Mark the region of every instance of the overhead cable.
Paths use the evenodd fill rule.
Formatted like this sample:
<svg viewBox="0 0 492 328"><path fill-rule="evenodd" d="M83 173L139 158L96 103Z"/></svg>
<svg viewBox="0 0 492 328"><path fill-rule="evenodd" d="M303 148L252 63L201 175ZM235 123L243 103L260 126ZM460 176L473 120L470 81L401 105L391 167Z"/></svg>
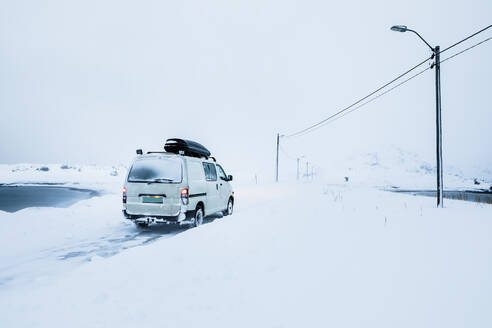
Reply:
<svg viewBox="0 0 492 328"><path fill-rule="evenodd" d="M288 138L296 136L304 133L320 125L338 115L346 111L370 97L403 77L419 67L432 58L429 57L414 66L398 76L365 96L361 98L355 102L339 111L332 115L306 128L291 134L285 136Z"/></svg>
<svg viewBox="0 0 492 328"><path fill-rule="evenodd" d="M425 69L378 95L364 102L364 101L395 82L419 67L435 56L431 56L411 68L372 92L346 107L324 119L303 129L285 136L288 137L286 138L304 135L313 131L324 125L358 109L371 102L386 94L416 77L422 74L426 71L432 68L432 66ZM492 27L492 24L482 29L444 49L440 53L444 52L458 45L483 32ZM477 46L490 40L490 37L441 61L442 63L463 53ZM359 106L353 107L359 104Z"/></svg>

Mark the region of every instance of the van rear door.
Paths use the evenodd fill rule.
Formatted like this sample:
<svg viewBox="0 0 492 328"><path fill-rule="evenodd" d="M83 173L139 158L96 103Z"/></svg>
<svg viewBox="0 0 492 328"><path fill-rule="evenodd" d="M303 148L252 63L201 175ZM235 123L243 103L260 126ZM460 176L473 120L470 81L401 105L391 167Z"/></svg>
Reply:
<svg viewBox="0 0 492 328"><path fill-rule="evenodd" d="M127 193L127 199L126 208L128 213L134 215L174 216L180 213L180 190L183 179L183 163L182 159L178 157L162 156L142 156L135 160L129 172L126 185Z"/></svg>
<svg viewBox="0 0 492 328"><path fill-rule="evenodd" d="M186 158L188 178L189 193L190 203L190 210L194 210L199 202L203 202L206 208L207 206L207 202L206 198L207 194L207 183L203 166L201 160L196 159L192 158ZM205 209L207 212L208 208Z"/></svg>

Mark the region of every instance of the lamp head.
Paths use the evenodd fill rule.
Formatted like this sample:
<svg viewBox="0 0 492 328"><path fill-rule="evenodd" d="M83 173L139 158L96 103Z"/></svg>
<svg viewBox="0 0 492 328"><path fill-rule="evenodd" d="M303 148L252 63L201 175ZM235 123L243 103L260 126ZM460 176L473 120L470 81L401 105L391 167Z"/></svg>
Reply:
<svg viewBox="0 0 492 328"><path fill-rule="evenodd" d="M407 26L403 25L394 25L396 26L392 26L391 29L392 31L401 32L406 32L408 30Z"/></svg>

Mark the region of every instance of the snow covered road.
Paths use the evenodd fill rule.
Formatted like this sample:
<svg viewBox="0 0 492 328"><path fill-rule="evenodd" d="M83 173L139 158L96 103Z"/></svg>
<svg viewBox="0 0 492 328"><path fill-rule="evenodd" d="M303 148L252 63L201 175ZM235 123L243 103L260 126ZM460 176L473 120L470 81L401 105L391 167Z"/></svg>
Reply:
<svg viewBox="0 0 492 328"><path fill-rule="evenodd" d="M167 226L157 226L147 229L138 229L132 224L123 219L119 206L119 197L112 195L107 195L100 198L83 202L69 209L43 208L32 208L16 213L5 213L1 219L5 220L4 224L7 228L1 230L2 258L0 265L0 288L11 288L12 285L21 284L34 280L38 281L62 273L94 258L112 256L126 249L150 243L160 238L168 238L186 230L182 228Z"/></svg>
<svg viewBox="0 0 492 328"><path fill-rule="evenodd" d="M12 282L0 286L0 319L4 327L108 327L162 326L167 327L297 327L302 326L325 327L488 327L492 325L491 302L492 206L447 200L445 209L434 209L434 199L396 194L363 187L282 184L278 186L252 186L236 189L237 205L234 216L216 220L198 228L164 235L172 238L160 238L162 231L140 232L119 216L119 196L110 195L81 202L67 209L28 209L15 213L2 215L2 263L15 263L17 258L26 259L38 250L47 250L62 239L69 248L55 247L57 258L11 269ZM98 247L106 243L111 246L110 238L122 238L122 248L115 247L113 257L98 253ZM13 219L24 220L31 214L43 217L47 220L31 221L34 226L26 231L11 223ZM69 266L56 266L51 270L42 270L56 262L65 262L61 254L68 255ZM79 249L92 250L79 256ZM66 231L79 231L70 236Z"/></svg>

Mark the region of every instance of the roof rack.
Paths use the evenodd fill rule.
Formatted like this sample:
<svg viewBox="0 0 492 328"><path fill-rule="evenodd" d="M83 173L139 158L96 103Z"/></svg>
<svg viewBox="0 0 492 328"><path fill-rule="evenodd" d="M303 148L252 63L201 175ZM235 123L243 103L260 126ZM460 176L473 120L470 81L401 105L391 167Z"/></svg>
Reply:
<svg viewBox="0 0 492 328"><path fill-rule="evenodd" d="M162 151L147 151L146 154L160 154L177 155L186 156L198 158L203 158L207 160L211 159L212 160L216 163L216 159L214 157L210 156L211 157L201 156L190 156L189 154L185 154L182 150L179 154L170 152Z"/></svg>
<svg viewBox="0 0 492 328"><path fill-rule="evenodd" d="M166 141L164 148L167 152L178 154L182 154L186 156L199 157L199 158L204 157L208 159L210 156L210 151L200 144L194 141L182 139L175 138L171 138Z"/></svg>

